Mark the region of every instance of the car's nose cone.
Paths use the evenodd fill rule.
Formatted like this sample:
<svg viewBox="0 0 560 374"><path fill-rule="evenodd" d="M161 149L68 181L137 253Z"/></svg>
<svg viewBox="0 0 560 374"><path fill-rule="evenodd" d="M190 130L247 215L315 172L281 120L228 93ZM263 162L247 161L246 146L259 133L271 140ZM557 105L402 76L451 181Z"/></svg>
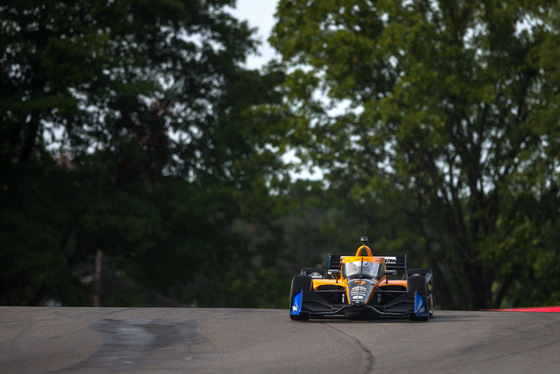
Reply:
<svg viewBox="0 0 560 374"><path fill-rule="evenodd" d="M356 301L352 301L351 305L354 306L365 306L365 302L362 300L358 300Z"/></svg>

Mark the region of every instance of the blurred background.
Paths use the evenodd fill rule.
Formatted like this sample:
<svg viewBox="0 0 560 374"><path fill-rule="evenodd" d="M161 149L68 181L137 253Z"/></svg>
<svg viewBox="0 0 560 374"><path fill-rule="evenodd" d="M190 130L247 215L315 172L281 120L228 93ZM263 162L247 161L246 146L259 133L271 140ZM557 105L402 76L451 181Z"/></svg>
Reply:
<svg viewBox="0 0 560 374"><path fill-rule="evenodd" d="M477 309L560 304L560 194L560 4L550 1L337 0L281 0L268 2L224 0L116 0L44 1L30 0L0 3L0 305L101 306L179 306L287 308L290 280L303 266L326 266L328 253L355 253L361 235L368 235L375 255L407 254L409 267L431 267L434 274L436 307L447 309Z"/></svg>

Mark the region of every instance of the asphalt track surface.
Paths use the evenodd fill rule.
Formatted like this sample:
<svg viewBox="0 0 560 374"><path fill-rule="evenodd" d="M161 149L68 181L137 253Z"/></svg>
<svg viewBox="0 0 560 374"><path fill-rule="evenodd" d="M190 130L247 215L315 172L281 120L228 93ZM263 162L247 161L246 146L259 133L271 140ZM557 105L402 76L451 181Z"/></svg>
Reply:
<svg viewBox="0 0 560 374"><path fill-rule="evenodd" d="M140 308L42 308L0 307L0 373L172 373L176 372L197 373L467 373L560 373L560 313L436 311L436 315L428 322L411 322L404 320L351 321L336 319L313 320L309 322L291 322L287 310L241 309Z"/></svg>

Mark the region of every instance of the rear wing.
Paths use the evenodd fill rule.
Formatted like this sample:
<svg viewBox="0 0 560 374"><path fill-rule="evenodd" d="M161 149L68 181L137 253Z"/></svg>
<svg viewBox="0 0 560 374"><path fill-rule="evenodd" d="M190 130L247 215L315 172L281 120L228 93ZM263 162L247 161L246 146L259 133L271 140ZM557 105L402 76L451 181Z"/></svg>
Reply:
<svg viewBox="0 0 560 374"><path fill-rule="evenodd" d="M328 270L340 270L340 267L341 259L345 256L341 255L333 254L329 254Z"/></svg>
<svg viewBox="0 0 560 374"><path fill-rule="evenodd" d="M386 268L388 270L402 270L406 271L407 267L407 256L405 255L399 255L395 256L379 256L385 258Z"/></svg>

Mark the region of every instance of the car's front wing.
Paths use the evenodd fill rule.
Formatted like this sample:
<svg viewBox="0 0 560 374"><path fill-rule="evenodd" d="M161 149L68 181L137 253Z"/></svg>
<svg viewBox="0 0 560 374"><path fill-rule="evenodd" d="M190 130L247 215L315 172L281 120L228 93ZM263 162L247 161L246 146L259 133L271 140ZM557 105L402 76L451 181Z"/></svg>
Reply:
<svg viewBox="0 0 560 374"><path fill-rule="evenodd" d="M405 292L390 302L384 305L378 304L371 305L363 303L345 304L331 304L322 297L313 292L302 292L297 296L298 302L291 306L291 313L296 315L305 314L312 318L317 318L329 316L343 316L350 317L355 316L368 317L406 317L412 315L419 316L426 315L426 300L420 294L409 292Z"/></svg>

